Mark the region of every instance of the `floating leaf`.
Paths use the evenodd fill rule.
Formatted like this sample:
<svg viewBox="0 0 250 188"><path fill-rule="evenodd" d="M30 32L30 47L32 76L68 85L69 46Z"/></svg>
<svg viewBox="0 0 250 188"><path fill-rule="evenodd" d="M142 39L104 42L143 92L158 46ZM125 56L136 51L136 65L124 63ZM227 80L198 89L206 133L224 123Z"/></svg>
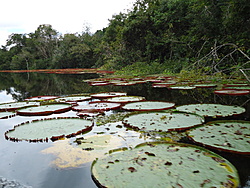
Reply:
<svg viewBox="0 0 250 188"><path fill-rule="evenodd" d="M31 122L22 123L15 126L15 128L5 132L5 138L10 140L13 141L19 141L24 140L32 142L47 141L50 139L53 141L65 137L71 137L91 130L92 128L93 122L91 121L78 118L65 118L61 117L63 118L51 118L39 120L34 120Z"/></svg>
<svg viewBox="0 0 250 188"><path fill-rule="evenodd" d="M79 102L89 100L91 99L91 96L87 95L78 95L74 96L71 96L61 97L57 99L56 100L56 101L63 102Z"/></svg>
<svg viewBox="0 0 250 188"><path fill-rule="evenodd" d="M101 99L109 98L123 96L127 95L127 93L123 92L101 92L103 93L99 93L91 94L91 97Z"/></svg>
<svg viewBox="0 0 250 188"><path fill-rule="evenodd" d="M224 90L215 90L214 93L220 95L235 95L233 96L238 95L246 95L250 93L250 91L246 90L228 90L222 89Z"/></svg>
<svg viewBox="0 0 250 188"><path fill-rule="evenodd" d="M55 113L60 113L65 112L71 110L71 104L63 103L57 103L53 104L43 105L40 106L24 108L16 111L18 115L29 116L45 115L49 115Z"/></svg>
<svg viewBox="0 0 250 188"><path fill-rule="evenodd" d="M175 105L175 103L168 102L162 101L143 101L139 102L136 102L125 104L122 108L126 110L130 110L143 111L162 110L166 110L174 107Z"/></svg>
<svg viewBox="0 0 250 188"><path fill-rule="evenodd" d="M38 102L15 102L13 103L8 103L0 104L0 111L13 111L18 109L32 106L37 106L41 104Z"/></svg>
<svg viewBox="0 0 250 188"><path fill-rule="evenodd" d="M53 100L58 98L58 96L34 96L36 97L31 97L24 100L26 101L42 101Z"/></svg>
<svg viewBox="0 0 250 188"><path fill-rule="evenodd" d="M124 125L132 128L138 130L138 129L144 131L155 131L159 132L163 131L165 132L175 130L184 130L197 125L201 124L205 121L202 117L195 114L183 113L178 113L158 112L151 112L147 113L141 113L133 115L130 115L123 120Z"/></svg>
<svg viewBox="0 0 250 188"><path fill-rule="evenodd" d="M199 88L213 88L218 86L215 84L197 84L195 85L194 86L194 87Z"/></svg>
<svg viewBox="0 0 250 188"><path fill-rule="evenodd" d="M120 97L115 97L107 99L108 102L125 103L132 102L140 101L144 101L145 99L145 97L137 96L122 96Z"/></svg>
<svg viewBox="0 0 250 188"><path fill-rule="evenodd" d="M185 105L177 107L176 109L180 111L186 112L195 113L202 116L209 117L224 117L236 115L241 114L245 112L245 108L237 106L226 105L216 104L191 104L189 105Z"/></svg>
<svg viewBox="0 0 250 188"><path fill-rule="evenodd" d="M191 139L198 143L200 143L209 147L230 152L234 152L242 154L250 154L250 122L246 121L215 121L213 122L207 123L206 125L192 129L188 133Z"/></svg>
<svg viewBox="0 0 250 188"><path fill-rule="evenodd" d="M161 142L163 143L158 143L142 144L134 149L120 152L114 152L102 159L98 159L93 163L91 168L92 176L97 185L103 187L166 187L167 184L170 187L202 187L220 187L227 184L231 187L239 187L239 178L236 169L230 162L218 155L208 150L191 145L167 143ZM175 152L169 152L169 150L178 150ZM189 160L190 156L195 160ZM219 159L217 162L214 158Z"/></svg>
<svg viewBox="0 0 250 188"><path fill-rule="evenodd" d="M101 111L105 111L112 110L120 108L121 104L119 103L104 102L100 101L102 102L97 101L99 102L95 102L85 105L81 105L72 107L73 110L77 111L94 110Z"/></svg>
<svg viewBox="0 0 250 188"><path fill-rule="evenodd" d="M0 112L0 119L4 119L9 118L15 116L15 113L11 112Z"/></svg>
<svg viewBox="0 0 250 188"><path fill-rule="evenodd" d="M168 87L168 89L175 90L189 90L197 88L194 86L171 86L173 87Z"/></svg>

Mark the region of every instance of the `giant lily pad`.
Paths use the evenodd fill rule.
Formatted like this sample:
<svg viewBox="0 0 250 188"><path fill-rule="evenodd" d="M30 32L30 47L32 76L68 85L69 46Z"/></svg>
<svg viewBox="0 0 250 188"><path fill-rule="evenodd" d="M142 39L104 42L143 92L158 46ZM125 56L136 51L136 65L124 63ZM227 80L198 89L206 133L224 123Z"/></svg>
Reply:
<svg viewBox="0 0 250 188"><path fill-rule="evenodd" d="M9 118L15 116L15 113L11 112L0 112L0 119L4 119Z"/></svg>
<svg viewBox="0 0 250 188"><path fill-rule="evenodd" d="M120 108L121 104L119 103L102 102L97 102L93 103L85 105L80 105L72 107L73 110L78 111L87 111L92 110L101 111L105 111L112 110Z"/></svg>
<svg viewBox="0 0 250 188"><path fill-rule="evenodd" d="M238 95L236 96L241 95L248 95L250 92L249 90L228 90L224 89L222 90L215 90L214 93L220 95L231 95L235 96Z"/></svg>
<svg viewBox="0 0 250 188"><path fill-rule="evenodd" d="M69 137L77 135L91 130L93 125L93 122L91 121L78 118L47 118L49 119L37 120L33 120L32 122L28 122L16 125L15 128L5 132L5 138L10 140L13 141L19 141L24 140L32 142L44 141L48 141L48 139L51 139L52 141L57 140L64 137Z"/></svg>
<svg viewBox="0 0 250 188"><path fill-rule="evenodd" d="M56 99L57 101L64 102L79 102L89 100L91 99L91 96L87 95L74 95L76 96L72 95L74 96L69 96L63 97Z"/></svg>
<svg viewBox="0 0 250 188"><path fill-rule="evenodd" d="M190 138L196 142L197 142L212 148L231 152L236 152L242 154L250 154L250 122L246 121L215 121L213 122L207 123L206 125L192 129L189 133Z"/></svg>
<svg viewBox="0 0 250 188"><path fill-rule="evenodd" d="M140 101L142 102L138 102L128 103L122 107L123 109L128 110L144 111L161 110L166 110L174 107L175 105L175 103L168 102L162 101Z"/></svg>
<svg viewBox="0 0 250 188"><path fill-rule="evenodd" d="M125 125L134 129L145 131L155 131L159 132L163 131L165 132L175 130L184 130L197 125L201 124L205 121L202 117L195 114L183 113L158 112L150 112L148 113L141 113L133 115L129 115L128 117L124 118L123 122Z"/></svg>
<svg viewBox="0 0 250 188"><path fill-rule="evenodd" d="M209 117L224 117L236 115L241 114L245 112L245 108L237 106L224 105L218 104L189 104L191 105L186 105L180 106L176 108L177 110L186 112L195 113L202 116Z"/></svg>
<svg viewBox="0 0 250 188"><path fill-rule="evenodd" d="M19 115L30 116L45 115L49 115L55 113L60 113L68 111L71 109L71 104L63 103L56 103L54 104L42 105L40 106L24 108L24 109L17 110L17 114Z"/></svg>
<svg viewBox="0 0 250 188"><path fill-rule="evenodd" d="M13 111L18 109L27 107L32 106L37 106L41 104L38 102L15 102L13 103L8 103L0 104L0 111Z"/></svg>
<svg viewBox="0 0 250 188"><path fill-rule="evenodd" d="M237 171L233 165L228 161L220 156L210 151L203 148L184 144L162 143L149 143L147 144L142 144L133 149L120 152L114 152L104 158L96 160L92 165L91 172L92 170L92 176L97 185L101 187L235 187L235 188L239 186L239 179Z"/></svg>
<svg viewBox="0 0 250 188"><path fill-rule="evenodd" d="M34 96L36 97L31 97L24 100L27 101L42 101L53 100L59 97L57 96Z"/></svg>
<svg viewBox="0 0 250 188"><path fill-rule="evenodd" d="M115 97L107 99L107 101L112 102L120 103L124 103L133 102L142 101L146 100L145 97L137 96L123 96L119 97Z"/></svg>
<svg viewBox="0 0 250 188"><path fill-rule="evenodd" d="M96 93L91 95L91 97L100 99L104 99L114 97L124 96L128 94L124 92L103 92L101 93Z"/></svg>

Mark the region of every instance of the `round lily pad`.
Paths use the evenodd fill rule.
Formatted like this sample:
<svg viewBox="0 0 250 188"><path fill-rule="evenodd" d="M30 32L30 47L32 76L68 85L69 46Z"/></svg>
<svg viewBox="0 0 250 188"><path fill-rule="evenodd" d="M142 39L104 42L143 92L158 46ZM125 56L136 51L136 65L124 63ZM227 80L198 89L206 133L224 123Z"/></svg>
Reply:
<svg viewBox="0 0 250 188"><path fill-rule="evenodd" d="M17 113L18 115L29 116L45 115L49 115L55 113L60 113L68 111L71 109L71 104L63 103L55 103L57 104L52 104L44 105L33 107L24 108L24 109L17 110Z"/></svg>
<svg viewBox="0 0 250 188"><path fill-rule="evenodd" d="M224 117L236 115L241 114L245 112L245 108L237 106L226 105L216 104L189 104L191 105L186 105L180 106L176 108L177 110L186 112L195 113L202 116L207 117Z"/></svg>
<svg viewBox="0 0 250 188"><path fill-rule="evenodd" d="M174 107L175 105L175 103L168 102L162 101L140 101L142 102L137 102L129 103L125 104L122 108L126 110L130 110L143 111L162 110L166 110Z"/></svg>
<svg viewBox="0 0 250 188"><path fill-rule="evenodd" d="M124 96L128 94L124 92L101 92L103 93L99 93L91 94L91 97L101 99L109 98L113 97Z"/></svg>
<svg viewBox="0 0 250 188"><path fill-rule="evenodd" d="M61 117L63 118L50 118L39 120L33 120L33 121L20 124L16 125L15 128L5 132L5 138L8 140L15 141L19 141L24 140L32 142L39 142L48 141L49 138L53 141L57 140L64 137L71 137L91 130L93 125L93 122L91 121L79 118L65 118Z"/></svg>
<svg viewBox="0 0 250 188"><path fill-rule="evenodd" d="M137 96L123 96L119 97L115 97L107 99L107 101L111 102L122 103L134 102L138 101L142 101L146 100L145 97Z"/></svg>
<svg viewBox="0 0 250 188"><path fill-rule="evenodd" d="M37 106L41 104L38 102L15 102L13 103L8 103L0 104L0 111L13 111L18 109L27 107L32 106Z"/></svg>
<svg viewBox="0 0 250 188"><path fill-rule="evenodd" d="M246 121L232 121L226 120L228 121L218 121L210 122L203 126L198 127L191 130L190 130L188 134L191 139L196 142L211 148L217 149L229 152L234 152L242 154L246 154L249 155L250 153L250 122Z"/></svg>
<svg viewBox="0 0 250 188"><path fill-rule="evenodd" d="M69 96L63 97L56 99L57 101L62 102L79 102L89 100L91 99L91 97L87 95L77 95L75 96Z"/></svg>
<svg viewBox="0 0 250 188"><path fill-rule="evenodd" d="M4 119L9 118L15 116L15 113L11 112L0 112L0 119Z"/></svg>
<svg viewBox="0 0 250 188"><path fill-rule="evenodd" d="M220 95L235 95L233 96L238 95L248 95L250 92L249 90L228 90L222 89L224 90L215 90L214 93Z"/></svg>
<svg viewBox="0 0 250 188"><path fill-rule="evenodd" d="M240 86L236 87L226 87L222 88L225 89L230 90L228 89L235 90L249 90L250 92L250 86Z"/></svg>
<svg viewBox="0 0 250 188"><path fill-rule="evenodd" d="M105 111L112 110L120 108L121 104L119 103L103 102L94 102L96 103L92 103L85 105L80 105L72 107L73 110L78 111L94 110L101 111Z"/></svg>
<svg viewBox="0 0 250 188"><path fill-rule="evenodd" d="M197 85L193 85L197 88L213 88L218 86L215 84L195 84Z"/></svg>
<svg viewBox="0 0 250 188"><path fill-rule="evenodd" d="M34 96L36 97L31 97L24 100L27 101L40 101L53 100L59 97L57 96Z"/></svg>
<svg viewBox="0 0 250 188"><path fill-rule="evenodd" d="M142 144L131 150L127 150L118 152L114 152L101 159L94 161L91 168L92 176L96 184L101 187L239 187L239 177L236 169L230 162L218 155L210 151L203 148L185 144L169 143L163 142L161 143L152 143Z"/></svg>
<svg viewBox="0 0 250 188"><path fill-rule="evenodd" d="M194 86L171 86L173 87L168 87L168 89L175 90L189 90L197 88Z"/></svg>
<svg viewBox="0 0 250 188"><path fill-rule="evenodd" d="M196 126L201 124L205 121L202 117L195 114L183 113L158 112L149 112L147 113L142 113L131 115L130 115L123 120L124 125L131 128L143 131L155 131L159 132L164 131L164 132L176 130L183 130L188 129L191 127Z"/></svg>

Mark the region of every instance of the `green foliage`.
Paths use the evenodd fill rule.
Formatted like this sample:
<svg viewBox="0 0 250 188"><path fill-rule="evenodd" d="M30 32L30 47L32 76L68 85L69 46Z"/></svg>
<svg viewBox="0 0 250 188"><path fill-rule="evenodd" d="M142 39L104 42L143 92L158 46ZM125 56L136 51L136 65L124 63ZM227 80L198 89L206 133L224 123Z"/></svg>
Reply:
<svg viewBox="0 0 250 188"><path fill-rule="evenodd" d="M3 46L0 52L0 69L28 69L51 68L101 68L112 70L121 70L120 73L131 74L177 73L184 69L208 69L203 71L208 74L219 73L231 74L236 72L237 70L249 68L250 54L250 32L249 15L250 6L247 0L223 0L219 1L213 0L137 0L129 12L116 14L109 21L109 26L91 35L88 28L80 34L78 33L61 35L49 25L40 25L34 33L24 34L12 34L7 41L6 46Z"/></svg>

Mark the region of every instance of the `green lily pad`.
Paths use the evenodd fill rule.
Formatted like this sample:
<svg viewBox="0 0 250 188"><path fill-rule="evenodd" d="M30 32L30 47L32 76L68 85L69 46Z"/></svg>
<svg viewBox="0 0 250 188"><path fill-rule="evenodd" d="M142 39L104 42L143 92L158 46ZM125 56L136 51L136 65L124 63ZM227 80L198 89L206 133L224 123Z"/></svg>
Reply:
<svg viewBox="0 0 250 188"><path fill-rule="evenodd" d="M112 110L120 108L121 104L119 103L104 102L100 101L102 102L97 101L99 102L94 102L89 104L83 105L73 106L72 109L76 111L87 111L92 110L101 111L105 111Z"/></svg>
<svg viewBox="0 0 250 188"><path fill-rule="evenodd" d="M58 98L58 96L34 96L36 97L31 97L24 100L26 101L42 101L53 100Z"/></svg>
<svg viewBox="0 0 250 188"><path fill-rule="evenodd" d="M133 115L130 115L123 120L124 125L131 128L143 131L155 131L159 132L164 131L164 132L176 130L184 130L201 124L205 121L202 117L195 114L185 113L181 113L159 112L149 112L147 113L141 113Z"/></svg>
<svg viewBox="0 0 250 188"><path fill-rule="evenodd" d="M217 149L229 152L234 152L242 154L246 154L249 155L250 153L250 122L246 121L216 121L208 123L206 125L199 127L190 130L188 134L191 139L196 142L211 148Z"/></svg>
<svg viewBox="0 0 250 188"><path fill-rule="evenodd" d="M203 148L185 144L180 144L163 142L161 143L152 143L142 144L131 150L127 150L118 152L114 152L101 159L94 161L91 168L92 176L96 184L101 187L235 187L235 188L239 186L239 177L236 169L230 162L218 155L210 151Z"/></svg>
<svg viewBox="0 0 250 188"><path fill-rule="evenodd" d="M101 99L111 98L114 97L125 96L128 94L124 92L101 92L103 93L99 93L91 94L91 97Z"/></svg>
<svg viewBox="0 0 250 188"><path fill-rule="evenodd" d="M56 101L63 102L79 102L89 100L91 99L91 96L85 95L77 95L75 96L69 96L63 97L56 99Z"/></svg>
<svg viewBox="0 0 250 188"><path fill-rule="evenodd" d="M236 96L241 95L248 95L250 92L249 90L228 90L222 89L224 90L215 90L214 93L220 95L231 95L235 96L238 95Z"/></svg>
<svg viewBox="0 0 250 188"><path fill-rule="evenodd" d="M174 107L175 105L175 103L168 102L162 101L140 101L142 102L137 102L129 103L125 104L122 108L126 110L130 110L143 111L162 110L166 110Z"/></svg>
<svg viewBox="0 0 250 188"><path fill-rule="evenodd" d="M0 112L0 119L4 119L9 118L15 116L15 113L11 112Z"/></svg>
<svg viewBox="0 0 250 188"><path fill-rule="evenodd" d="M115 97L107 99L108 102L125 103L132 102L142 101L146 100L145 97L137 96L122 96L120 97Z"/></svg>
<svg viewBox="0 0 250 188"><path fill-rule="evenodd" d="M63 103L57 103L53 104L43 105L40 106L24 108L16 111L18 115L29 116L45 115L49 115L55 113L60 113L65 112L71 110L71 104Z"/></svg>
<svg viewBox="0 0 250 188"><path fill-rule="evenodd" d="M236 87L225 87L222 89L227 89L230 90L228 89L235 90L249 90L250 92L250 86L240 86Z"/></svg>
<svg viewBox="0 0 250 188"><path fill-rule="evenodd" d="M168 87L168 89L175 90L189 90L197 88L194 86L171 86L173 87Z"/></svg>
<svg viewBox="0 0 250 188"><path fill-rule="evenodd" d="M93 122L91 121L79 118L61 118L57 117L59 118L50 118L39 120L33 120L33 121L20 124L17 125L12 129L5 132L5 137L7 140L16 141L20 141L24 140L32 142L39 142L48 141L49 138L53 141L66 137L71 137L91 130L93 125Z"/></svg>
<svg viewBox="0 0 250 188"><path fill-rule="evenodd" d="M13 111L18 109L27 107L32 106L37 106L41 104L38 102L15 102L13 103L8 103L0 104L0 111Z"/></svg>
<svg viewBox="0 0 250 188"><path fill-rule="evenodd" d="M236 115L241 114L245 112L245 108L237 106L224 105L218 104L191 104L189 105L185 105L177 107L176 109L180 111L186 112L195 113L202 116L207 117L224 117Z"/></svg>
<svg viewBox="0 0 250 188"><path fill-rule="evenodd" d="M197 85L193 85L197 88L213 88L218 86L215 84L195 84Z"/></svg>

